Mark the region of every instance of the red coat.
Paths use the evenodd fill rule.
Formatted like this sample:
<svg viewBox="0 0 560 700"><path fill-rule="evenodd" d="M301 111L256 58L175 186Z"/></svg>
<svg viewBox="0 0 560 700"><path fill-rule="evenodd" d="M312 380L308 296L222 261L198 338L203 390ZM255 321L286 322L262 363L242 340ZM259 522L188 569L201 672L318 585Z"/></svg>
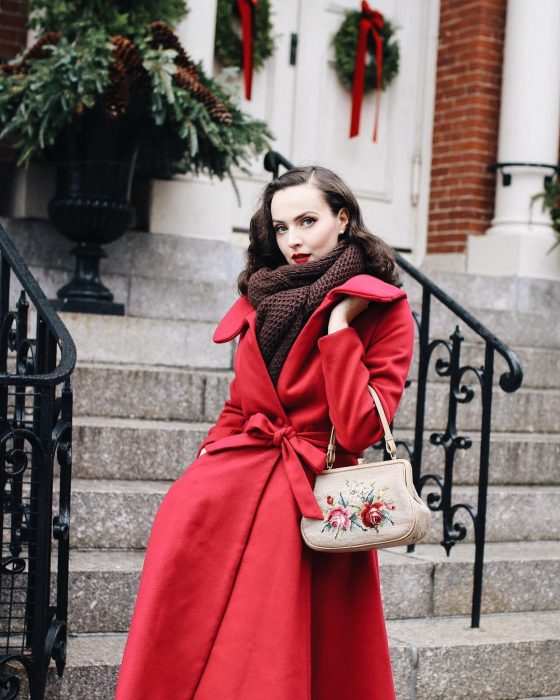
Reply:
<svg viewBox="0 0 560 700"><path fill-rule="evenodd" d="M358 275L330 291L308 320L291 349L274 389L258 347L255 331L256 312L245 297L239 298L216 328L213 341L223 343L241 335L235 357L231 396L203 443L208 453L198 457L169 489L158 510L151 533L117 688L116 700L138 700L146 696L156 700L344 700L395 700L380 591L376 551L338 554L316 553L305 546L300 534L300 515L323 517L312 494L313 473L322 471L332 418L340 447L335 466L354 464L364 449L378 440L383 433L366 384L375 386L390 420L400 400L412 356L413 320L405 292L368 275ZM359 296L373 302L347 328L326 335L330 309L341 295Z"/></svg>

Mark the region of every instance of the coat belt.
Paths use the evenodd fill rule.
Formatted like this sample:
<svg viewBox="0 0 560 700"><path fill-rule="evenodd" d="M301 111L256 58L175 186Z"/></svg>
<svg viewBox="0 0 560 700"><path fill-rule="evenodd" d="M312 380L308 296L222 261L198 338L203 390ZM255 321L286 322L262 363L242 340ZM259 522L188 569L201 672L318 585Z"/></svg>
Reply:
<svg viewBox="0 0 560 700"><path fill-rule="evenodd" d="M322 472L326 463L326 448L329 438L329 432L297 432L292 425L283 423L279 418L275 424L264 413L256 412L249 417L241 433L219 439L206 445L206 452L212 453L227 449L250 446L280 448L282 453L282 459L292 491L301 513L305 517L322 520L324 516L316 500L300 458L302 458L310 469L317 474Z"/></svg>

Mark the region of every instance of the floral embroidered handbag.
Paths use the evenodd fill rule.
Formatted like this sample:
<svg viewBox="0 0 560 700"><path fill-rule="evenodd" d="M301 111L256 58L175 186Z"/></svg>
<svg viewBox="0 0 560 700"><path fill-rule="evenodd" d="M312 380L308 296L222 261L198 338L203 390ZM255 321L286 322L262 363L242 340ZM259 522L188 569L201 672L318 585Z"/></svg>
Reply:
<svg viewBox="0 0 560 700"><path fill-rule="evenodd" d="M430 526L431 512L415 491L410 461L396 457L396 447L382 406L375 390L368 385L383 426L386 449L391 458L387 461L333 468L336 445L335 431L333 425L328 448L326 469L315 478L314 494L324 515L323 520L302 517L301 528L303 539L310 548L326 552L357 551L413 544L422 539Z"/></svg>

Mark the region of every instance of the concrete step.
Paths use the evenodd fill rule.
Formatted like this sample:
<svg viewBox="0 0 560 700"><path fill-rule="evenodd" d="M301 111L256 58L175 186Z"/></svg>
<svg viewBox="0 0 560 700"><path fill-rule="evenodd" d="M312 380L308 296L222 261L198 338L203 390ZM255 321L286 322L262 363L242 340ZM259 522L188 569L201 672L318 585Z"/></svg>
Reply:
<svg viewBox="0 0 560 700"><path fill-rule="evenodd" d="M492 405L492 430L502 432L560 433L560 389L530 389L520 388L516 393L510 394L495 390ZM440 430L446 426L447 420L449 388L443 384L429 383L426 392L425 417L425 429ZM468 403L458 405L456 422L459 432L480 430L482 413L480 390L478 383L471 385L475 392L474 398ZM403 395L394 423L395 429L412 428L415 424L416 392L413 384ZM469 379L465 377L467 384Z"/></svg>
<svg viewBox="0 0 560 700"><path fill-rule="evenodd" d="M487 615L482 618L480 628L470 628L470 618L454 617L388 621L387 629L391 647L391 658L399 700L490 700L514 700L532 695L551 695L560 693L560 666L557 662L560 652L560 611Z"/></svg>
<svg viewBox="0 0 560 700"><path fill-rule="evenodd" d="M214 421L229 393L229 385L233 375L231 371L208 370L138 364L95 363L79 362L72 376L74 392L74 416L101 416L131 418L145 418L159 420L202 421Z"/></svg>
<svg viewBox="0 0 560 700"><path fill-rule="evenodd" d="M72 376L72 383L74 390L74 416L110 416L122 418L142 418L193 421L214 421L229 395L229 385L234 374L228 370L185 369L178 367L153 366L138 364L94 363L82 361L78 363ZM523 388L512 395L504 395L500 388L495 389L494 421L504 422L503 414L517 416L528 401L540 405L541 398L545 396L545 404L557 400L557 389L547 393L551 386L534 386L524 383ZM446 393L448 384L445 378L431 375L428 387L428 399L432 399L437 405L429 405L429 417L431 423L445 420ZM399 421L404 424L414 419L414 398L417 383L413 383L405 392L399 412ZM528 367L547 367L546 377L558 384L557 374L553 369L554 364L551 352L545 363L535 356ZM479 401L476 397L472 403L470 422L478 428L479 417L473 409L478 406ZM546 355L547 351L530 350L532 354ZM548 408L544 404L536 417L540 417ZM464 423L463 414L465 409L461 406L460 418ZM556 367L560 361L560 352L556 359ZM545 384L544 373L541 381L536 383ZM522 429L522 425L515 425L515 430Z"/></svg>
<svg viewBox="0 0 560 700"><path fill-rule="evenodd" d="M471 628L469 617L432 618L388 621L387 625L397 700L517 700L536 696L551 698L560 693L560 667L557 662L560 651L560 611L487 615L482 617L480 628ZM126 639L126 633L77 635L69 637L67 666L63 678L58 678L51 663L47 700L112 700Z"/></svg>
<svg viewBox="0 0 560 700"><path fill-rule="evenodd" d="M466 269L450 268L450 255L442 258L443 265L439 269L433 265L427 255L421 270L445 292L472 313L491 310L496 311L507 311L519 313L531 313L535 315L546 316L549 310L560 303L560 285L559 281L513 276L504 277L466 274ZM411 301L415 304L421 302L422 287L405 273L402 273L402 281Z"/></svg>
<svg viewBox="0 0 560 700"><path fill-rule="evenodd" d="M491 438L489 472L489 483L493 485L560 485L560 434L524 433L512 433L492 432ZM464 450L456 450L454 466L454 483L476 485L479 480L480 434L468 431L467 435L472 441L472 448ZM430 444L431 431L426 431L424 435L422 474L444 474L445 455L443 447ZM413 433L409 430L396 430L394 432L396 440L413 443ZM382 458L380 451L369 448L364 454L364 458L370 461L378 461ZM408 457L406 452L401 446L398 453L404 457Z"/></svg>
<svg viewBox="0 0 560 700"><path fill-rule="evenodd" d="M188 423L177 421L157 421L115 418L78 417L73 420L73 434L74 476L97 479L155 479L176 480L194 460L197 452L210 427L210 423Z"/></svg>
<svg viewBox="0 0 560 700"><path fill-rule="evenodd" d="M405 547L380 550L379 555L384 611L387 619L396 619L431 616L470 615L472 596L472 569L474 561L474 545L462 543L456 547L448 558L440 545L418 544L414 553L407 553ZM69 602L69 628L74 632L97 632L126 631L129 626L145 554L144 550L73 550L70 555ZM483 613L520 612L557 609L560 596L560 541L555 541L490 543L486 544L482 605ZM53 590L57 578L53 572ZM524 585L527 580L532 580L531 586Z"/></svg>
<svg viewBox="0 0 560 700"><path fill-rule="evenodd" d="M73 421L74 449L74 476L87 478L146 479L162 479L173 480L179 477L193 460L212 423L76 416ZM560 484L560 434L492 433L490 484ZM471 449L457 451L455 462L455 484L478 484L479 436L475 433L469 433L474 443ZM423 473L443 473L444 453L440 446L431 445L429 441L431 431L426 431L425 438ZM395 430L395 438L411 442L413 436L410 430ZM380 461L380 451L366 450L365 458L371 461Z"/></svg>
<svg viewBox="0 0 560 700"><path fill-rule="evenodd" d="M425 270L428 277L438 285L498 337L514 349L518 346L560 347L560 329L558 324L550 323L550 309L557 309L560 302L560 283L554 281L513 277L497 277L468 275L454 269L437 269L427 264ZM452 332L457 322L454 315L439 302L433 298L432 309L432 327L439 337L442 332L445 338ZM407 275L403 275L403 285L408 293L411 306L420 312L422 287ZM473 337L472 332L461 322L461 328L467 338Z"/></svg>
<svg viewBox="0 0 560 700"><path fill-rule="evenodd" d="M75 548L141 548L145 546L156 511L163 497L173 482L169 481L121 480L88 479L74 478L72 486L72 507L71 546ZM560 495L560 486L534 486L529 489L524 486L489 486L488 493L486 539L490 542L553 540L560 540L560 521L557 517L557 506ZM477 505L477 489L473 486L457 486L454 490L454 503ZM425 544L435 544L441 540L441 513L434 512L432 520L432 525L425 539ZM454 522L463 521L467 529L467 541L472 541L473 526L468 513L460 509ZM423 497L436 489L427 485L423 493ZM58 497L55 491L54 507L58 508Z"/></svg>
<svg viewBox="0 0 560 700"><path fill-rule="evenodd" d="M211 341L216 325L215 321L177 320L173 318L150 318L130 316L113 316L64 312L59 314L69 331L76 345L79 361L102 362L125 364L151 364L196 368L230 368L232 360L232 344L216 344Z"/></svg>
<svg viewBox="0 0 560 700"><path fill-rule="evenodd" d="M116 301L124 301L128 314L159 319L190 318L214 320L235 300L235 281L244 264L244 247L225 242L132 231L110 246L109 256L102 264L102 275L115 294ZM560 348L560 324L549 323L550 308L559 308L560 284L545 280L465 275L460 266L450 266L448 261L433 266L428 256L423 266L431 278L461 303L502 340L513 347L528 346ZM7 219L1 219L15 244L50 297L54 296L55 289L68 280L74 259L68 254L69 243L56 233L50 221ZM446 338L453 330L457 321L435 301L432 316L435 331ZM420 286L404 274L403 281L414 307L419 309Z"/></svg>
<svg viewBox="0 0 560 700"><path fill-rule="evenodd" d="M549 310L551 306L546 306L543 314L536 314L529 312L517 312L505 309L501 310L473 309L472 314L476 320L483 324L490 332L513 350L518 347L532 347L556 349L560 349L560 325L550 322ZM480 336L448 309L436 301L433 305L431 315L430 336L436 338L447 339L458 325L466 343L475 343L480 340ZM422 306L411 299L411 306L414 311L420 312Z"/></svg>
<svg viewBox="0 0 560 700"><path fill-rule="evenodd" d="M560 539L560 523L555 515L560 494L560 486L491 486L488 490L486 525L486 541L493 542L551 540ZM477 486L462 486L453 489L453 504L469 504L476 510L478 491ZM424 540L426 544L440 543L443 535L441 512L433 512L432 517L432 525ZM465 509L458 509L453 523L463 523L467 529L466 542L474 542L474 529L472 520ZM426 485L422 493L424 499L432 492L438 493L437 487Z"/></svg>
<svg viewBox="0 0 560 700"><path fill-rule="evenodd" d="M228 370L187 369L175 367L153 366L135 363L128 365L112 363L101 364L81 361L72 376L75 398L75 414L195 421L214 421L229 395L229 387L233 374ZM560 431L560 422L557 417L560 406L560 390L524 386L513 395L507 394L497 387L494 392L493 411L494 430L510 431L523 430L538 432ZM427 389L427 428L442 426L446 419L448 383L441 378L436 382L431 374ZM459 407L458 420L468 429L477 429L480 425L480 393L478 383L474 377L466 375L466 382L475 382L475 396L470 403ZM398 421L401 427L411 427L414 422L416 383L405 391L399 412ZM559 382L551 366L549 376Z"/></svg>
<svg viewBox="0 0 560 700"><path fill-rule="evenodd" d="M552 348L526 347L517 345L512 348L518 357L523 371L523 388L560 388L560 380L557 369L560 365L560 350ZM461 365L479 367L484 364L484 343L463 343L461 353ZM449 382L448 378L438 376L434 367L437 357L445 357L445 353L434 354L431 361L428 377L430 382ZM495 358L494 382L497 386L502 373L508 371L508 367L500 355ZM416 377L418 364L418 343L416 342L413 360L409 377ZM448 340L450 332L441 339Z"/></svg>
<svg viewBox="0 0 560 700"><path fill-rule="evenodd" d="M114 294L116 301L125 303L126 314L158 318L180 318L216 320L227 310L235 293L237 276L244 265L244 249L221 240L199 239L168 234L157 234L140 231L128 231L124 236L106 248L108 257L101 262L101 276ZM55 298L57 289L69 280L74 267L74 259L68 252L72 245L58 233L50 222L37 219L10 219L2 217L1 221L48 298Z"/></svg>

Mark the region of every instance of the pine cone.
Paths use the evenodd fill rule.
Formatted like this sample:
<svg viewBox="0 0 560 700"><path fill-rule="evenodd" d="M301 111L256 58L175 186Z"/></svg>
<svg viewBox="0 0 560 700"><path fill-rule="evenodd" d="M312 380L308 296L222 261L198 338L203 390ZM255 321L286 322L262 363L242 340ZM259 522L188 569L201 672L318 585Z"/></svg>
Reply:
<svg viewBox="0 0 560 700"><path fill-rule="evenodd" d="M177 53L175 60L176 64L199 77L197 72L196 65L183 48L179 40L168 25L161 21L155 21L150 24L153 39L151 43L152 48L156 48L158 45L162 45L165 49L174 49Z"/></svg>
<svg viewBox="0 0 560 700"><path fill-rule="evenodd" d="M126 66L120 58L116 57L114 61L109 67L110 83L103 96L106 114L113 119L126 111L128 104L130 93L130 86Z"/></svg>
<svg viewBox="0 0 560 700"><path fill-rule="evenodd" d="M9 74L20 73L24 75L27 73L27 61L31 59L38 59L46 57L43 47L47 44L57 44L61 36L60 32L47 32L40 37L24 54L19 62L15 63L10 63L0 64L0 71Z"/></svg>
<svg viewBox="0 0 560 700"><path fill-rule="evenodd" d="M173 77L174 82L180 87L186 88L193 96L205 106L211 116L214 120L222 123L231 124L232 120L232 115L227 109L216 97L212 92L199 81L198 77L193 76L187 69L179 68Z"/></svg>
<svg viewBox="0 0 560 700"><path fill-rule="evenodd" d="M109 39L114 46L115 60L120 61L126 70L130 84L130 88L137 87L139 91L146 92L150 84L148 72L144 69L142 56L130 40L121 36L113 36Z"/></svg>
<svg viewBox="0 0 560 700"><path fill-rule="evenodd" d="M46 57L43 47L47 44L57 44L61 37L61 32L52 31L44 34L26 51L22 59L22 63L24 63L28 60L33 59L38 59Z"/></svg>

